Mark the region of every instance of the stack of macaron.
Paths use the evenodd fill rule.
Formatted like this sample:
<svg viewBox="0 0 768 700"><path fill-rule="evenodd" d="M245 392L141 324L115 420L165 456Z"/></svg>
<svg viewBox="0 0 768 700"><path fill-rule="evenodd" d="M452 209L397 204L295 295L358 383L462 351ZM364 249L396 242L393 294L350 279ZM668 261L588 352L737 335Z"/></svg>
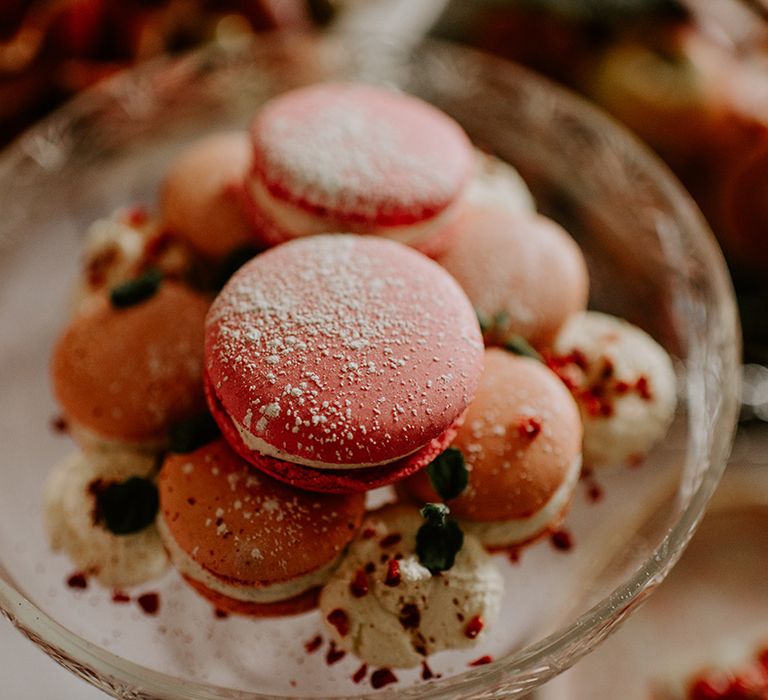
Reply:
<svg viewBox="0 0 768 700"><path fill-rule="evenodd" d="M650 448L667 430L675 408L674 372L668 356L648 335L624 322L586 311L589 283L586 263L577 244L558 224L535 212L532 196L513 167L477 150L455 120L414 96L363 84L318 84L276 96L257 113L249 130L208 135L181 153L164 176L157 216L126 210L94 227L89 239L77 309L54 349L52 375L55 394L81 452L55 470L45 493L53 544L65 548L77 565L109 586L131 585L161 572L167 557L190 586L221 610L254 616L295 614L318 606L338 644L377 665L412 665L433 651L474 643L500 606L502 582L489 551L521 547L557 528L567 512L582 466L616 465ZM389 485L401 504L366 516L366 492ZM143 541L152 545L144 575L120 578ZM405 634L385 639L392 611ZM451 622L441 614L444 599L457 601ZM84 558L92 528L97 555Z"/></svg>

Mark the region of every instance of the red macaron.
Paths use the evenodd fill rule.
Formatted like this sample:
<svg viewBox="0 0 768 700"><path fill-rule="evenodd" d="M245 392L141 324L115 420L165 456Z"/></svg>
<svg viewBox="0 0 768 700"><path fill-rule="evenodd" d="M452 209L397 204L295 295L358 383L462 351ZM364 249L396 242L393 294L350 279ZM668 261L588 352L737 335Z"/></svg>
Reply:
<svg viewBox="0 0 768 700"><path fill-rule="evenodd" d="M244 189L247 206L257 233L268 243L277 243L307 235L340 231L381 235L424 249L440 248L439 241L448 236L458 218L460 202L474 171L474 152L466 134L452 118L418 98L380 87L360 84L325 83L294 90L270 101L257 115L252 125L253 165Z"/></svg>
<svg viewBox="0 0 768 700"><path fill-rule="evenodd" d="M237 451L257 467L289 483L312 490L332 492L360 491L389 483L426 465L447 445L474 394L482 369L483 345L475 313L458 284L438 265L410 248L384 239L343 235L327 235L298 240L270 250L241 267L213 303L206 322L205 364L209 405L224 434Z"/></svg>

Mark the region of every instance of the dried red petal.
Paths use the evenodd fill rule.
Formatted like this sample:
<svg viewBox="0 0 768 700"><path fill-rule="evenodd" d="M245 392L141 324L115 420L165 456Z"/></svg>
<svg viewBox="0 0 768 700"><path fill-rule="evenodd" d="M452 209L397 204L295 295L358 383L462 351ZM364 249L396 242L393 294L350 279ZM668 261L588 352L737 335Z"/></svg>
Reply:
<svg viewBox="0 0 768 700"><path fill-rule="evenodd" d="M464 633L467 638L471 639L475 639L480 633L484 627L484 622L481 616L478 615L473 617L468 623L465 628Z"/></svg>
<svg viewBox="0 0 768 700"><path fill-rule="evenodd" d="M347 614L344 610L337 608L330 612L327 617L328 622L336 628L340 636L345 637L349 632L349 618Z"/></svg>
<svg viewBox="0 0 768 700"><path fill-rule="evenodd" d="M365 570L361 569L358 569L353 580L350 583L350 591L354 597L359 598L363 597L368 594L369 588L368 579Z"/></svg>
<svg viewBox="0 0 768 700"><path fill-rule="evenodd" d="M388 562L385 580L385 585L392 587L398 586L401 581L400 569L399 562L395 559L393 559Z"/></svg>

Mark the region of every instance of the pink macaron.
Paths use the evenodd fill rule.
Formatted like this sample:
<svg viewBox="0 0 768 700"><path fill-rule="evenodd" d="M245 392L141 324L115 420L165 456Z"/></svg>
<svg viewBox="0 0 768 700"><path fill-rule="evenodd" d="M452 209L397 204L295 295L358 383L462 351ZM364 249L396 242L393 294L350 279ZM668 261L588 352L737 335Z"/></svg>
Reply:
<svg viewBox="0 0 768 700"><path fill-rule="evenodd" d="M578 245L563 228L549 218L533 213L517 211L496 203L481 203L467 206L458 233L452 238L446 251L437 257L437 261L457 280L473 304L482 322L486 343L502 345L519 335L538 349L550 345L562 325L570 316L585 309L588 297L589 278L586 262Z"/></svg>
<svg viewBox="0 0 768 700"><path fill-rule="evenodd" d="M239 247L253 243L253 235L239 195L243 180L250 167L251 151L247 132L231 131L214 133L191 144L173 161L164 179L161 192L161 218L166 228L198 252L210 259L221 259Z"/></svg>
<svg viewBox="0 0 768 700"><path fill-rule="evenodd" d="M326 235L297 240L270 250L241 267L215 300L207 317L205 352L207 394L211 411L234 449L255 466L293 485L317 491L340 492L362 491L391 482L424 466L448 444L476 389L482 369L483 345L473 308L456 282L440 267L421 254L391 240L347 235Z"/></svg>
<svg viewBox="0 0 768 700"><path fill-rule="evenodd" d="M245 199L254 227L266 243L277 243L302 236L339 231L381 235L430 252L439 250L456 224L462 198L474 171L474 152L466 134L452 118L418 98L384 88L361 84L325 83L298 89L274 98L257 115L252 125L253 165L245 184Z"/></svg>
<svg viewBox="0 0 768 700"><path fill-rule="evenodd" d="M472 533L489 549L496 550L525 544L558 527L569 507L581 470L581 444L583 431L577 404L557 375L541 362L496 348L490 348L486 350L484 371L474 400L452 446L462 454L468 470L468 484L464 491L448 501L452 516L459 519L465 532ZM422 503L444 500L436 492L426 469L397 485L402 493Z"/></svg>

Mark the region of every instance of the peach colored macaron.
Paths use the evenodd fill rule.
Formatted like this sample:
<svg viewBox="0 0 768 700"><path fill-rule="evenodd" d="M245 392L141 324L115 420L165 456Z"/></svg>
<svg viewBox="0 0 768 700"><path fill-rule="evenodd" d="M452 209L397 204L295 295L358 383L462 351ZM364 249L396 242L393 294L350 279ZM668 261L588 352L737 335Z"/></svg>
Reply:
<svg viewBox="0 0 768 700"><path fill-rule="evenodd" d="M364 513L364 496L319 495L297 490L262 474L257 474L222 440L217 440L189 454L169 456L164 463L158 481L160 500L159 530L173 563L188 581L219 608L238 613L256 615L278 615L300 612L314 606L319 588L330 576L362 521Z"/></svg>
<svg viewBox="0 0 768 700"><path fill-rule="evenodd" d="M76 439L86 448L116 446L152 449L163 447L167 440L169 427L206 409L202 379L204 322L208 306L208 300L179 283L164 280L151 296L124 308L115 307L108 293L94 295L67 327L55 346L51 368L54 393Z"/></svg>
<svg viewBox="0 0 768 700"><path fill-rule="evenodd" d="M247 132L232 131L215 133L199 140L187 147L172 163L163 182L161 194L161 219L167 229L200 253L214 259L221 259L237 248L254 242L250 224L244 211L239 193L251 162L251 147Z"/></svg>
<svg viewBox="0 0 768 700"><path fill-rule="evenodd" d="M262 469L265 456L271 459L270 473L300 487L334 491L335 471L345 470L347 480L361 479L360 489L368 488L367 469L379 469L376 486L399 477L405 459L414 469L424 465L435 455L435 444L456 426L474 394L482 367L482 341L474 311L456 282L432 260L405 246L380 238L345 235L323 235L297 240L269 250L240 269L216 298L208 315L206 330L206 380L211 410L230 442L256 466Z"/></svg>
<svg viewBox="0 0 768 700"><path fill-rule="evenodd" d="M262 108L252 124L253 164L245 189L253 224L264 240L274 243L312 234L341 231L380 235L422 248L434 249L455 224L461 199L474 172L474 153L466 134L453 119L420 99L382 87L349 83L327 83L304 87L276 97Z"/></svg>
<svg viewBox="0 0 768 700"><path fill-rule="evenodd" d="M468 206L458 232L451 240L449 248L437 259L458 281L474 306L483 325L486 342L502 344L514 335L521 336L537 348L550 344L560 327L569 316L586 308L589 282L586 264L578 245L557 223L541 215L513 211L508 207L490 204Z"/></svg>
<svg viewBox="0 0 768 700"><path fill-rule="evenodd" d="M484 372L475 398L452 446L461 451L469 472L468 486L462 494L448 502L453 515L489 548L502 548L527 542L557 525L565 513L580 472L582 428L578 407L567 389L553 372L540 362L499 349L486 349ZM439 501L426 469L400 484L403 492L423 502Z"/></svg>

